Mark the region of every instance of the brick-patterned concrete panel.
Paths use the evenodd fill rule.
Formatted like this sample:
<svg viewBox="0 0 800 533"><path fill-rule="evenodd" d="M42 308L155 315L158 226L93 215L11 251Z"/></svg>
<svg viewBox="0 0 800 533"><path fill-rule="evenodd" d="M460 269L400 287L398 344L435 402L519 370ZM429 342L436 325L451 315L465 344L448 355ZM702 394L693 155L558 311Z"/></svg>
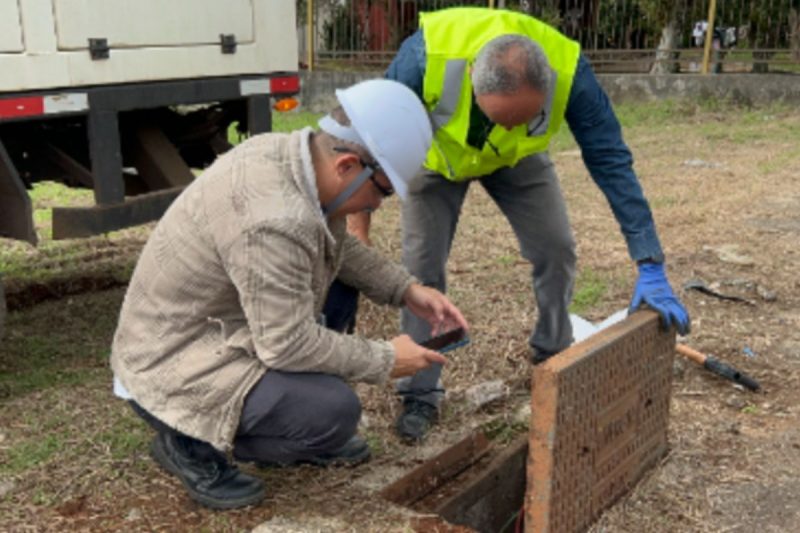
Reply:
<svg viewBox="0 0 800 533"><path fill-rule="evenodd" d="M666 453L672 368L675 346L675 333L660 330L657 313L640 311L622 322L602 331L534 368L532 384L532 412L526 495L526 531L555 533L584 531L608 507L624 494Z"/></svg>

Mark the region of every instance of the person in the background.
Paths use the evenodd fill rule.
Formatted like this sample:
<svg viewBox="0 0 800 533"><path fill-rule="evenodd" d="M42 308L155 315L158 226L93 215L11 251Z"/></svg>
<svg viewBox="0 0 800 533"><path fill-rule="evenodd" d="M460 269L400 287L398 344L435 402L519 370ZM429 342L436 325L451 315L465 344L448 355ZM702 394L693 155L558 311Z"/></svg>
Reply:
<svg viewBox="0 0 800 533"><path fill-rule="evenodd" d="M353 334L355 331L358 310L359 290L337 279L330 286L322 311L325 326L341 333ZM371 246L368 230L368 226L362 223L358 213L347 216L347 231L367 246Z"/></svg>
<svg viewBox="0 0 800 533"><path fill-rule="evenodd" d="M538 307L538 320L529 339L532 363L542 362L573 342L568 311L575 278L575 244L556 173L546 150L565 118L582 152L585 165L610 204L639 273L630 309L634 310L644 304L659 312L665 327L676 326L681 335L689 332L690 318L668 283L664 267L664 256L650 208L632 167L633 161L608 98L579 49L579 45L546 24L525 14L480 8L454 8L420 15L420 30L405 40L385 75L410 87L426 105L434 124L434 142L425 162L425 171L412 182L402 210L403 262L423 284L446 291L446 265L461 208L470 184L478 181L506 216L520 244L521 255L533 264L533 289ZM433 365L398 384L405 406L395 426L400 436L412 442L422 438L436 419L443 392L440 365ZM403 329L417 342L430 336L430 327L411 313L403 312Z"/></svg>
<svg viewBox="0 0 800 533"><path fill-rule="evenodd" d="M404 306L436 330L468 326L458 309L439 291L420 284L401 266L388 261L345 231L345 215L378 208L392 192L405 199L408 182L418 171L432 140L431 124L419 99L401 83L372 79L336 93L341 106L319 121L321 131L304 130L286 134L263 134L250 139L219 158L176 199L154 229L138 261L123 304L111 354L116 390L157 432L150 449L156 462L182 482L190 497L205 506L223 509L255 504L265 496L263 480L241 472L229 458L266 464L355 464L369 458L369 446L356 432L361 410L360 401L345 380L376 383L411 374L434 363L445 363L444 356L417 344L405 334L386 342L341 334L323 326L319 318L329 285L336 276L378 303Z"/></svg>

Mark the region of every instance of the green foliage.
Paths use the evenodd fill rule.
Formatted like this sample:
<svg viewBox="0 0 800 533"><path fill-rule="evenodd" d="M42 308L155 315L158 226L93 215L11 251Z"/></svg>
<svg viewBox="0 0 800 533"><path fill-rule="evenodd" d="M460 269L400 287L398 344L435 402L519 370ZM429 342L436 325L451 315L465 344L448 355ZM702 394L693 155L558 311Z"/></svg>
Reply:
<svg viewBox="0 0 800 533"><path fill-rule="evenodd" d="M555 27L559 27L562 25L563 19L561 11L559 8L559 2L556 0L543 0L545 1L532 2L528 2L531 7L530 14L540 20Z"/></svg>
<svg viewBox="0 0 800 533"><path fill-rule="evenodd" d="M725 19L736 21L747 28L746 44L753 48L776 48L788 45L789 34L787 27L790 10L800 8L800 3L796 0L758 0L749 2L734 3L728 11L729 15Z"/></svg>
<svg viewBox="0 0 800 533"><path fill-rule="evenodd" d="M332 4L329 8L332 12L331 17L326 17L323 23L323 37L325 45L325 50L339 50L358 51L366 49L367 38L360 18L357 14L355 3L351 0L347 0L340 4Z"/></svg>
<svg viewBox="0 0 800 533"><path fill-rule="evenodd" d="M633 31L644 32L655 36L661 30L653 17L647 15L644 8L636 1L600 0L596 31L598 36L596 43L592 43L592 47L603 48L638 48L640 45L632 46L636 43L629 42ZM646 44L652 47L652 42Z"/></svg>
<svg viewBox="0 0 800 533"><path fill-rule="evenodd" d="M732 26L744 29L744 36L738 45L750 48L775 48L788 46L789 40L788 21L791 10L800 8L800 3L796 0L757 0L748 2L717 2L715 17L715 27L727 27ZM649 26L647 31L656 32L671 22L675 22L682 36L682 46L691 46L689 30L695 21L708 20L708 0L632 0L621 3L640 11L642 15L641 22ZM616 9L620 2L613 0L601 0L601 12L600 21L615 21L618 17L602 15L603 11Z"/></svg>
<svg viewBox="0 0 800 533"><path fill-rule="evenodd" d="M705 2L696 0L638 0L636 3L638 8L656 27L660 28L673 21L685 22L685 16L706 3Z"/></svg>

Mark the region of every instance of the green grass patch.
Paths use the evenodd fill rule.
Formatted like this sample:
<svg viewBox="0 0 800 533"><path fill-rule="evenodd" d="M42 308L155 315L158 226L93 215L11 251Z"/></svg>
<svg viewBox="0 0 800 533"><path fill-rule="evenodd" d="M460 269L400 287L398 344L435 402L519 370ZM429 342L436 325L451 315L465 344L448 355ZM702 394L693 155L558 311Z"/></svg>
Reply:
<svg viewBox="0 0 800 533"><path fill-rule="evenodd" d="M63 207L66 206L83 206L92 205L93 201L93 193L90 189L76 188L71 188L59 183L49 181L35 183L30 193L31 200L40 208L47 208L55 206Z"/></svg>
<svg viewBox="0 0 800 533"><path fill-rule="evenodd" d="M680 200L677 196L661 196L659 197L651 197L649 201L651 208L655 209L659 209L673 207L679 204Z"/></svg>
<svg viewBox="0 0 800 533"><path fill-rule="evenodd" d="M506 267L513 266L516 262L519 257L515 254L505 254L500 256L496 259L499 264Z"/></svg>
<svg viewBox="0 0 800 533"><path fill-rule="evenodd" d="M576 314L580 315L589 310L599 302L607 292L608 284L600 275L590 269L584 269L579 274L576 281L576 288L574 292L572 304L570 306L570 312Z"/></svg>
<svg viewBox="0 0 800 533"><path fill-rule="evenodd" d="M60 452L64 449L64 442L63 435L59 434L48 433L42 436L35 437L9 448L6 454L6 460L0 463L0 472L11 475L20 473L47 462L56 454Z"/></svg>
<svg viewBox="0 0 800 533"><path fill-rule="evenodd" d="M40 240L46 242L52 240L52 207L81 207L93 205L93 191L81 188L71 188L59 183L48 181L34 183L29 193L33 209L34 224Z"/></svg>
<svg viewBox="0 0 800 533"><path fill-rule="evenodd" d="M762 163L758 165L759 172L766 175L776 172L796 162L797 156L789 150L785 150L766 160Z"/></svg>
<svg viewBox="0 0 800 533"><path fill-rule="evenodd" d="M136 452L147 449L147 445L152 437L152 433L148 426L141 421L138 417L132 415L115 419L111 427L97 435L94 440L106 445L112 459L116 460L120 460L128 458Z"/></svg>
<svg viewBox="0 0 800 533"><path fill-rule="evenodd" d="M301 110L294 110L285 112L273 112L272 117L272 132L289 132L302 129L306 127L311 127L317 129L317 122L324 115L321 113L317 113ZM238 144L249 136L238 132L238 123L233 123L229 126L227 134L228 140L234 146Z"/></svg>
<svg viewBox="0 0 800 533"><path fill-rule="evenodd" d="M528 424L523 422L505 419L506 418L499 418L490 421L482 425L481 429L490 440L503 444L511 442L514 438L528 430Z"/></svg>
<svg viewBox="0 0 800 533"><path fill-rule="evenodd" d="M0 398L15 398L30 392L65 386L73 386L90 382L108 373L108 357L122 297L122 290L92 293L70 300L44 303L24 313L10 313L0 355Z"/></svg>
<svg viewBox="0 0 800 533"><path fill-rule="evenodd" d="M3 240L0 246L0 271L3 275L10 293L18 287L39 284L47 285L53 280L84 276L106 277L124 283L129 279L145 235L149 230L144 226L84 239L53 241L52 236L52 207L82 207L94 205L93 191L68 187L63 184L48 181L35 183L30 193L34 223L39 242L35 247L21 241ZM132 241L136 243L129 254L124 253L129 246L120 243Z"/></svg>
<svg viewBox="0 0 800 533"><path fill-rule="evenodd" d="M9 398L35 391L60 386L75 386L84 384L90 381L97 373L78 370L72 370L60 368L50 368L40 367L23 372L4 374L0 380L0 398L5 397Z"/></svg>
<svg viewBox="0 0 800 533"><path fill-rule="evenodd" d="M9 334L3 341L3 350L9 356L0 358L0 398L16 397L32 391L46 389L51 387L67 385L73 386L88 382L97 372L96 365L106 358L96 353L83 353L75 354L75 345L65 341L62 335L54 335L45 328L39 333ZM8 325L10 331L18 329L13 322ZM87 368L87 356L89 359Z"/></svg>
<svg viewBox="0 0 800 533"><path fill-rule="evenodd" d="M698 123L697 131L707 138L717 141L750 142L757 139L780 138L780 132L784 132L794 137L800 135L799 130L773 120L794 112L787 104L780 103L755 107L733 100L705 98L706 99L668 99L651 102L625 102L614 106L615 113L626 134L633 133L640 129L675 127L684 127L688 124ZM552 153L575 149L577 145L566 122L553 138L550 147Z"/></svg>
<svg viewBox="0 0 800 533"><path fill-rule="evenodd" d="M285 132L297 130L307 127L317 128L317 121L324 115L321 113L316 113L300 110L295 110L281 113L277 112L273 114L273 131L280 132Z"/></svg>
<svg viewBox="0 0 800 533"><path fill-rule="evenodd" d="M759 410L757 406L753 404L749 404L740 410L744 414L751 415L755 415L759 413Z"/></svg>
<svg viewBox="0 0 800 533"><path fill-rule="evenodd" d="M553 153L570 150L577 148L577 144L571 132L567 126L563 125L556 134L552 137L549 151Z"/></svg>
<svg viewBox="0 0 800 533"><path fill-rule="evenodd" d="M664 100L660 101L643 103L634 102L617 105L613 108L621 124L625 127L631 128L644 125L661 124L683 119L694 114L694 106L688 105L681 101L675 100Z"/></svg>
<svg viewBox="0 0 800 533"><path fill-rule="evenodd" d="M363 431L362 436L366 441L368 445L373 456L382 456L385 452L384 442L379 434L371 431Z"/></svg>

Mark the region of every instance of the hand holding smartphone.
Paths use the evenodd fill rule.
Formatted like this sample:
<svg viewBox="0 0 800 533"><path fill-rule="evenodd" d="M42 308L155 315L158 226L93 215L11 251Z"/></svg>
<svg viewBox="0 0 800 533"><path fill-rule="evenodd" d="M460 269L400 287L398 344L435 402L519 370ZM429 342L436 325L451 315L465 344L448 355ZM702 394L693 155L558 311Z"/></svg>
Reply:
<svg viewBox="0 0 800 533"><path fill-rule="evenodd" d="M437 351L441 353L445 353L468 344L470 340L463 328L457 328L431 338L419 344L426 348Z"/></svg>

